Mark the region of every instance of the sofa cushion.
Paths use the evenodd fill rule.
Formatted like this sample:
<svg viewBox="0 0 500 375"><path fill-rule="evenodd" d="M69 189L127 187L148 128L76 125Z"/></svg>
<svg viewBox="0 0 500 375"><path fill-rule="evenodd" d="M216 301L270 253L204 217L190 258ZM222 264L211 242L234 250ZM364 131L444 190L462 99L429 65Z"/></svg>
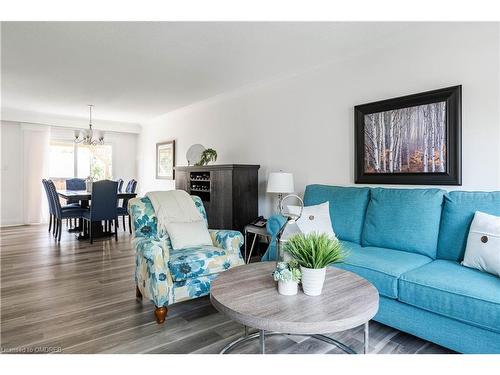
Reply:
<svg viewBox="0 0 500 375"><path fill-rule="evenodd" d="M405 272L419 267L433 261L428 257L417 254L384 248L372 247L368 247L364 248L357 244L345 241L340 241L344 248L349 254L344 263L336 264L335 266L355 273L365 278L373 284L378 290L381 295L391 298L398 298L398 277Z"/></svg>
<svg viewBox="0 0 500 375"><path fill-rule="evenodd" d="M338 186L331 186L314 184L307 186L304 194L304 202L305 206L316 205L328 201L333 230L339 239L353 242L360 243L365 214L370 192L369 188L342 187Z"/></svg>
<svg viewBox="0 0 500 375"><path fill-rule="evenodd" d="M382 247L416 253L435 258L439 231L440 220L443 201L444 191L439 189L395 189L373 188L371 192L370 201L368 205L361 243L364 246Z"/></svg>
<svg viewBox="0 0 500 375"><path fill-rule="evenodd" d="M238 254L234 253L227 253L224 249L211 246L203 246L170 251L169 267L173 281L180 281L201 276L217 273L228 269L233 266L241 264L241 260Z"/></svg>
<svg viewBox="0 0 500 375"><path fill-rule="evenodd" d="M456 262L444 260L436 260L417 269L404 273L399 279L399 295L398 299L402 302L451 318L500 333L500 278L495 276L462 266Z"/></svg>
<svg viewBox="0 0 500 375"><path fill-rule="evenodd" d="M457 261L462 261L464 256L468 233L475 211L479 211L493 215L500 216L500 191L492 192L476 192L454 191L445 195L444 200L444 205L440 229L438 245L437 258Z"/></svg>

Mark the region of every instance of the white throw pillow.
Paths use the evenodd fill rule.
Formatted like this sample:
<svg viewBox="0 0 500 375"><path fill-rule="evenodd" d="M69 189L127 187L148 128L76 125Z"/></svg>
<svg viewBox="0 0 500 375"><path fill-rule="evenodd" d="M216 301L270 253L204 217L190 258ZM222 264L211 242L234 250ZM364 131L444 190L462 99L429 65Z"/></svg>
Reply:
<svg viewBox="0 0 500 375"><path fill-rule="evenodd" d="M490 273L500 277L500 217L490 215L476 210L469 232L464 259L462 265L482 271Z"/></svg>
<svg viewBox="0 0 500 375"><path fill-rule="evenodd" d="M329 208L329 201L313 206L304 206L301 217L297 221L297 225L303 234L308 234L314 232L322 234L325 233L334 238L335 234L332 227ZM300 206L290 206L289 204L288 209L291 214L298 215L300 214Z"/></svg>
<svg viewBox="0 0 500 375"><path fill-rule="evenodd" d="M166 223L166 228L174 250L178 250L191 247L206 246L204 245L213 246L212 240L204 220L188 222L170 222Z"/></svg>

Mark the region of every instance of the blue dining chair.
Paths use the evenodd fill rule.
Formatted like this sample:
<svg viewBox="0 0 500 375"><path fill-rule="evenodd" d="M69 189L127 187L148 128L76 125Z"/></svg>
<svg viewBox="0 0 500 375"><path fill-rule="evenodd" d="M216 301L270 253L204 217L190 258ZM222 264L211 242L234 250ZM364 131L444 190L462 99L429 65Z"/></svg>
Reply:
<svg viewBox="0 0 500 375"><path fill-rule="evenodd" d="M117 178L118 188L118 192L121 193L122 191L124 180L120 178L118 180Z"/></svg>
<svg viewBox="0 0 500 375"><path fill-rule="evenodd" d="M55 236L60 243L62 228L62 220L64 219L81 218L86 209L79 206L67 205L69 206L61 206L58 194L56 188L52 180L47 180L47 186L52 200L52 204L54 209L55 223Z"/></svg>
<svg viewBox="0 0 500 375"><path fill-rule="evenodd" d="M118 192L118 184L116 181L102 180L93 183L92 187L91 202L91 206L83 212L84 228L87 226L91 244L93 243L92 222L113 222L115 227L115 240L118 240L117 234L118 224L117 226L118 218L117 210Z"/></svg>
<svg viewBox="0 0 500 375"><path fill-rule="evenodd" d="M128 203L129 199L127 199L129 198L123 199L121 206L118 207L118 216L122 216L123 222L123 227L126 232L125 217L126 216L128 216L129 231L131 235L132 233L131 222L130 214L129 216L128 209ZM137 180L133 179L128 182L126 189L126 193L135 193L137 184Z"/></svg>
<svg viewBox="0 0 500 375"><path fill-rule="evenodd" d="M42 184L44 188L47 197L49 212L49 223L48 232L50 232L52 228L53 234L55 231L55 211L52 198L51 199L51 194L49 190L49 188L47 184L48 181L46 179L42 179ZM53 223L54 220L54 225Z"/></svg>
<svg viewBox="0 0 500 375"><path fill-rule="evenodd" d="M66 190L71 190L75 191L82 190L86 190L86 183L84 179L78 178L73 178L69 179L66 179L65 182L66 186ZM76 205L80 206L81 205L79 200L77 199L70 198L68 199L67 200L67 204L76 206ZM74 223L75 226L78 223ZM73 223L70 224L73 225Z"/></svg>

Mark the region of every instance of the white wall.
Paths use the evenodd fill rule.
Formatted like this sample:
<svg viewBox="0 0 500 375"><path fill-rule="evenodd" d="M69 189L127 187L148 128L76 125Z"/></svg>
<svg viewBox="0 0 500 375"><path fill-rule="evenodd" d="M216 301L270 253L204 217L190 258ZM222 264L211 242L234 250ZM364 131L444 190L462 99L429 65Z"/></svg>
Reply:
<svg viewBox="0 0 500 375"><path fill-rule="evenodd" d="M260 164L259 211L267 216L272 210L272 203L265 193L265 180L269 172L282 169L294 173L297 193L302 193L308 183L350 185L354 183L354 132L353 105L460 84L463 86L463 187L446 187L447 189L500 190L499 70L499 35L498 24L429 24L414 35L399 35L392 41L383 41L383 47L366 50L357 57L317 68L292 77L250 87L204 101L159 117L144 125L139 141L139 179L142 193L155 189L168 189L174 187L172 182L155 179L155 142L176 139L176 165L186 165L185 152L190 145L197 143L217 149L219 156L217 163L245 163Z"/></svg>
<svg viewBox="0 0 500 375"><path fill-rule="evenodd" d="M23 198L23 178L24 174L23 165L23 141L22 122L1 121L1 199L0 203L1 219L0 225L15 225L24 223L23 210L24 205ZM138 175L137 170L137 149L138 135L133 133L105 132L105 141L113 146L113 178L121 178L126 182L133 178L137 179ZM51 139L65 139L72 140L74 133L72 129L59 127L51 127Z"/></svg>

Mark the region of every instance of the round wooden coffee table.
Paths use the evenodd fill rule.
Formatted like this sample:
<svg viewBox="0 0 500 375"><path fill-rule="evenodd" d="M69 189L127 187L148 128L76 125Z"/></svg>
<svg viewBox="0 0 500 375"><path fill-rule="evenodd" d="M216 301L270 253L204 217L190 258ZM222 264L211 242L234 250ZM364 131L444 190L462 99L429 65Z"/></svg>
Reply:
<svg viewBox="0 0 500 375"><path fill-rule="evenodd" d="M278 334L287 334L311 336L336 346L348 353L355 354L354 350L338 341L322 334L347 330L364 324L364 352L368 353L369 331L369 321L378 311L379 298L378 291L371 283L353 273L335 268L328 268L322 295L314 297L305 295L300 289L296 296L283 296L278 293L276 284L271 275L275 267L275 262L260 262L236 267L218 275L211 285L210 299L215 308L233 320L245 326L245 335L229 344L220 352L222 354L247 341L260 337L260 352L265 353L265 337ZM248 336L246 327L256 328L260 331Z"/></svg>

